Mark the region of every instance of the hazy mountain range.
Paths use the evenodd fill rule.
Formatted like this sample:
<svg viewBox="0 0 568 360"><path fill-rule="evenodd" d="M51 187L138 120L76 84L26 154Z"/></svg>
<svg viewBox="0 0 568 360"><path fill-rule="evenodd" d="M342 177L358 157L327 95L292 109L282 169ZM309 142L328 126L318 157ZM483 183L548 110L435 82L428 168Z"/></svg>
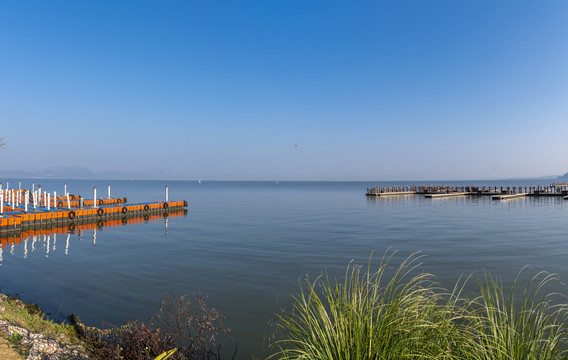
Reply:
<svg viewBox="0 0 568 360"><path fill-rule="evenodd" d="M166 169L140 170L135 171L119 170L93 171L85 167L79 166L55 166L36 171L18 170L4 170L0 169L0 178L25 179L23 178L40 179L60 179L111 180L188 180L178 174ZM503 180L556 180L554 179L568 180L568 173L561 176L555 175L536 177L500 179Z"/></svg>
<svg viewBox="0 0 568 360"><path fill-rule="evenodd" d="M151 170L130 171L122 170L111 170L96 172L84 167L78 166L53 166L37 171L15 170L0 170L0 178L27 178L50 179L93 179L116 180L128 180L132 179L139 180L174 180L180 177L168 170L163 169Z"/></svg>

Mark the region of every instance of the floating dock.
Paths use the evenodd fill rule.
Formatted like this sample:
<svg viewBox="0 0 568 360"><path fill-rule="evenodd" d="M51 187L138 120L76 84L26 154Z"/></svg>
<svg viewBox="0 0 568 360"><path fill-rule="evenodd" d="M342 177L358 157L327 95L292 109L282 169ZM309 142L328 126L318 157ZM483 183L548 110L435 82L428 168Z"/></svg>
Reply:
<svg viewBox="0 0 568 360"><path fill-rule="evenodd" d="M389 196L406 195L415 195L416 193L417 192L409 191L403 191L401 192L391 192L377 193L367 194L367 196Z"/></svg>
<svg viewBox="0 0 568 360"><path fill-rule="evenodd" d="M66 224L59 223L52 226L36 226L20 230L21 231L0 232L0 248L4 248L11 244L18 244L28 239L40 236L48 236L62 234L82 233L82 231L88 231L99 230L105 227L121 226L131 224L140 224L170 217L181 216L186 214L188 210L184 209L185 210L171 211L163 213L148 214L144 215L140 214L131 214L127 216L119 218L99 220L90 220L84 219Z"/></svg>
<svg viewBox="0 0 568 360"><path fill-rule="evenodd" d="M375 187L367 188L366 196L372 197L379 196L394 196L401 195L420 194L427 198L441 198L467 196L490 196L495 200L506 200L520 198L530 196L538 197L542 196L549 197L563 197L563 199L568 200L568 184L552 184L548 186L512 186L500 187L494 186L492 187L441 185L405 186Z"/></svg>
<svg viewBox="0 0 568 360"><path fill-rule="evenodd" d="M417 193L416 186L396 186L394 187L381 187L367 188L366 196L386 196L407 195L413 195Z"/></svg>
<svg viewBox="0 0 568 360"><path fill-rule="evenodd" d="M111 198L109 185L109 197L97 199L95 186L93 199L87 200L80 196L68 194L58 197L55 192L53 195L41 192L40 188L36 191L17 189L0 189L0 234L20 231L33 228L74 227L78 224L85 223L94 223L154 215L160 215L183 211L187 208L187 201L169 201L167 185L165 201L134 203L127 203L127 198Z"/></svg>
<svg viewBox="0 0 568 360"><path fill-rule="evenodd" d="M497 195L493 195L492 198L494 200L507 200L525 197L529 195L526 193L519 193L517 194L513 194Z"/></svg>
<svg viewBox="0 0 568 360"><path fill-rule="evenodd" d="M469 195L469 193L465 192L454 192L450 193L439 193L425 194L425 197L428 198L439 198L456 197Z"/></svg>

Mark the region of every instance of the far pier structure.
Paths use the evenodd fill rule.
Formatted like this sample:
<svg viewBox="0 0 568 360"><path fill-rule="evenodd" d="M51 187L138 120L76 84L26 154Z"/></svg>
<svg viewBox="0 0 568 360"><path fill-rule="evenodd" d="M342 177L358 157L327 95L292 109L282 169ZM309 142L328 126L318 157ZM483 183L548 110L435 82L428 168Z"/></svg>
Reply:
<svg viewBox="0 0 568 360"><path fill-rule="evenodd" d="M379 187L373 187L367 188L366 195L372 197L412 195L422 195L427 198L441 198L467 196L490 196L495 200L507 200L530 196L560 196L568 201L568 183L555 183L548 186L539 185L535 186L481 186L431 185L422 185L418 186L414 185Z"/></svg>

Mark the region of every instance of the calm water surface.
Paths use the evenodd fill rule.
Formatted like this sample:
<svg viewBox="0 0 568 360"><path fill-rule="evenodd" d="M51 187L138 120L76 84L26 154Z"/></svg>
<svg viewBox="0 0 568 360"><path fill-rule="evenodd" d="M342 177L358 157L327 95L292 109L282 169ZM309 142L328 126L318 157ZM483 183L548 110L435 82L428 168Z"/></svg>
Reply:
<svg viewBox="0 0 568 360"><path fill-rule="evenodd" d="M373 250L377 259L388 249L397 250L395 264L417 250L427 255L424 259L424 269L435 274L444 285L451 287L461 275L489 271L509 283L523 266L558 273L564 281L568 276L568 202L560 198L527 198L501 202L485 197L469 197L442 199L426 199L421 196L367 198L364 194L368 186L396 185L394 183L366 182L180 182L170 181L169 200L188 200L188 215L146 222L71 234L68 241L66 234L39 238L32 246L32 239L1 249L0 286L5 293L19 293L23 300L35 302L61 319L75 311L87 325L101 326L103 321L119 324L130 318L146 319L155 313L164 294L171 291L190 294L200 291L208 295L207 303L227 315L226 323L232 330L233 342L238 340L238 358L264 357L272 315L288 303L290 294L298 288L298 280L308 274L314 277L326 270L334 276L341 276L350 260L366 265ZM68 192L91 197L94 185L106 196L106 186L110 182L113 197L127 197L129 202L163 201L165 181L68 181ZM481 185L548 185L549 181L513 182L508 183L473 181L453 184ZM41 186L48 191L63 192L63 181L41 180ZM31 187L32 180L24 180L21 187ZM566 289L559 285L557 290L566 293ZM17 182L10 179L10 188Z"/></svg>

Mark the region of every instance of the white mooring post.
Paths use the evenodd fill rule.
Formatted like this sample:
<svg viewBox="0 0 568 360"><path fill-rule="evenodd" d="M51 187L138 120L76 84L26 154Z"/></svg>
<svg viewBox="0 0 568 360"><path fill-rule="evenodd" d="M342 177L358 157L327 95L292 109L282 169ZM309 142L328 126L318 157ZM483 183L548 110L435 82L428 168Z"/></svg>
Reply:
<svg viewBox="0 0 568 360"><path fill-rule="evenodd" d="M110 184L108 184L108 199L111 199L111 191Z"/></svg>
<svg viewBox="0 0 568 360"><path fill-rule="evenodd" d="M53 198L53 208L56 209L57 207L57 200L56 191L54 191Z"/></svg>
<svg viewBox="0 0 568 360"><path fill-rule="evenodd" d="M3 212L4 202L4 196L2 196L4 195L0 196L0 213L3 214L4 210Z"/></svg>
<svg viewBox="0 0 568 360"><path fill-rule="evenodd" d="M167 199L169 198L168 195L168 187L166 184L165 189L165 200L166 202L170 201Z"/></svg>
<svg viewBox="0 0 568 360"><path fill-rule="evenodd" d="M94 192L93 199L94 199L93 203L93 207L96 208L97 208L97 202L96 198L97 200L96 193L96 185L94 188Z"/></svg>
<svg viewBox="0 0 568 360"><path fill-rule="evenodd" d="M29 194L29 193L30 192L26 192L25 195L25 211L27 214L28 210Z"/></svg>
<svg viewBox="0 0 568 360"><path fill-rule="evenodd" d="M67 190L67 185L68 184L64 183L64 195L68 195Z"/></svg>
<svg viewBox="0 0 568 360"><path fill-rule="evenodd" d="M70 203L70 201L69 194L66 194L67 200L68 209L69 209L71 208Z"/></svg>
<svg viewBox="0 0 568 360"><path fill-rule="evenodd" d="M46 205L47 197L47 191L44 191L43 202L44 206L43 204L44 207Z"/></svg>
<svg viewBox="0 0 568 360"><path fill-rule="evenodd" d="M46 196L47 207L47 211L50 211L50 193L48 193L46 194L47 198Z"/></svg>

